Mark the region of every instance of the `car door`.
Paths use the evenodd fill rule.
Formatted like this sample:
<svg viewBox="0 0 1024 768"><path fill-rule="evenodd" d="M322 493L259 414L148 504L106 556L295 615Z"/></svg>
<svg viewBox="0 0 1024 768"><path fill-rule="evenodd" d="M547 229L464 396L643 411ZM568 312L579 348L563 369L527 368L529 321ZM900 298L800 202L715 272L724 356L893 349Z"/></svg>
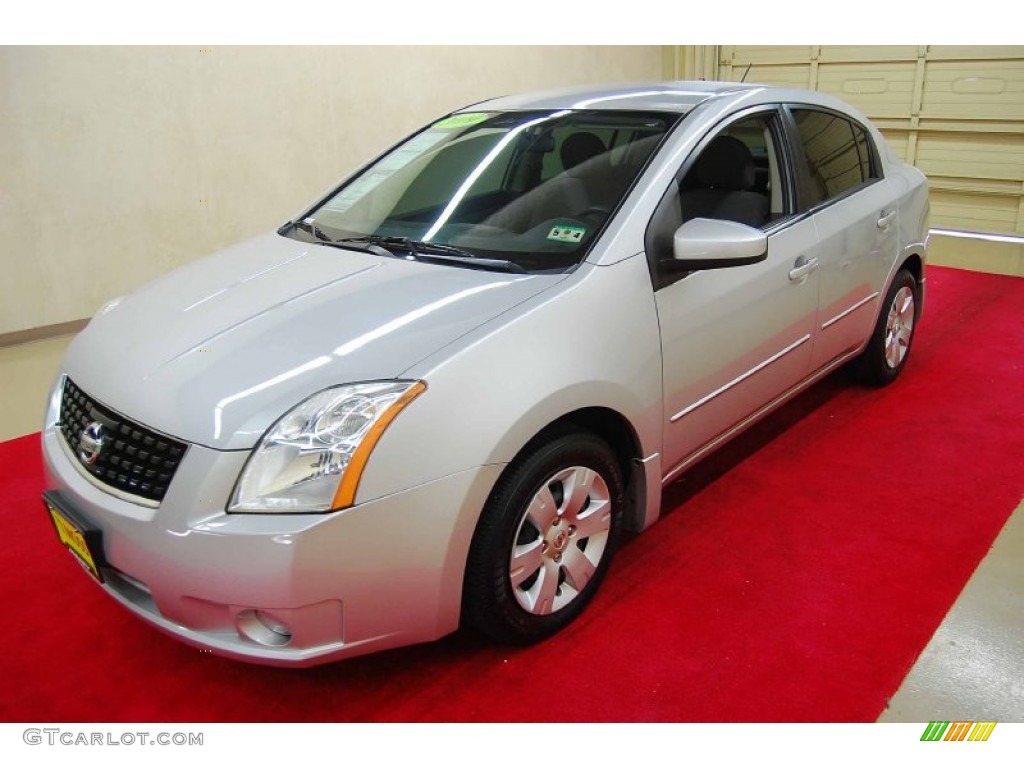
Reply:
<svg viewBox="0 0 1024 768"><path fill-rule="evenodd" d="M893 182L883 177L877 151L868 131L847 116L817 107L793 105L787 110L792 119L793 143L798 146L795 162L801 209L812 215L819 239L818 253L820 278L818 329L811 361L812 370L819 369L857 349L871 332L886 277L897 254L897 208Z"/></svg>
<svg viewBox="0 0 1024 768"><path fill-rule="evenodd" d="M646 245L654 276L663 356L664 424L663 453L668 481L805 378L809 369L818 303L819 279L814 260L816 239L814 220L798 216L789 149L780 111L763 107L738 114L709 133L685 163L657 209L648 228ZM679 274L672 260L671 237L683 219L694 218L724 218L756 226L767 234L767 257L757 264ZM717 154L721 136L739 140L749 150L754 167L752 180L743 157L715 156L709 170L705 161ZM767 202L762 221L751 215L748 195L762 195ZM715 198L724 186L744 194L716 203ZM737 168L736 179L716 178L725 167Z"/></svg>

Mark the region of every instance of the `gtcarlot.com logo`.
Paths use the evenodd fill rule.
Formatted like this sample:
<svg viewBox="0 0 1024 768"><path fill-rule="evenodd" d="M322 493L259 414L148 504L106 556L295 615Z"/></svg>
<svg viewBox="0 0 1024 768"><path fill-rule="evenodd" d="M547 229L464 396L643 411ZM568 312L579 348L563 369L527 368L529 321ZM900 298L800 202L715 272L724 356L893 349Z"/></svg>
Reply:
<svg viewBox="0 0 1024 768"><path fill-rule="evenodd" d="M921 737L920 741L987 741L997 723L990 721L983 722L971 721L960 721L956 722L944 721L931 721L928 725Z"/></svg>
<svg viewBox="0 0 1024 768"><path fill-rule="evenodd" d="M58 728L27 728L22 735L23 740L27 745L74 746L202 746L204 733L125 731L121 733L89 731L77 731Z"/></svg>

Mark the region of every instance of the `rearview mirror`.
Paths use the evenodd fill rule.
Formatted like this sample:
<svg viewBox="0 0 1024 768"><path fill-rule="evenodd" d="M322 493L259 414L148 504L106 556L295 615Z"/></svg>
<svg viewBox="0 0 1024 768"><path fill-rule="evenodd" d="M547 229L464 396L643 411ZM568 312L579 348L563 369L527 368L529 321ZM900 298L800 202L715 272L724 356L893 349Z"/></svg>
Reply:
<svg viewBox="0 0 1024 768"><path fill-rule="evenodd" d="M673 256L681 267L691 271L748 265L762 261L767 257L767 235L761 230L732 221L697 218L686 222L675 232L673 240Z"/></svg>

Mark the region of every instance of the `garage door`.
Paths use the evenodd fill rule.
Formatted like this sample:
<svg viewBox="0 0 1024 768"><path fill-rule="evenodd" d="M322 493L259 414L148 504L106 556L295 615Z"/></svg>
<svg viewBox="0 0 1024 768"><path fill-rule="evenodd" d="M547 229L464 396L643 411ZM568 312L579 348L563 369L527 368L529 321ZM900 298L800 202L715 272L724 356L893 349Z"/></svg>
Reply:
<svg viewBox="0 0 1024 768"><path fill-rule="evenodd" d="M724 80L740 80L748 70L746 81L788 85L828 92L857 106L881 128L894 152L927 173L931 185L932 226L983 232L1024 234L1024 46L720 46L717 78Z"/></svg>

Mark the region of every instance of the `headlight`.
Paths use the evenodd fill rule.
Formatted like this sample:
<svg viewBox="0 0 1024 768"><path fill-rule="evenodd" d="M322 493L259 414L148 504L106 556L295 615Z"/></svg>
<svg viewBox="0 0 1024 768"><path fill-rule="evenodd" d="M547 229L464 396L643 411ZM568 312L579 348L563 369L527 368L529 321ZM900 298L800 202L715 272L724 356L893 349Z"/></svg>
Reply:
<svg viewBox="0 0 1024 768"><path fill-rule="evenodd" d="M398 413L427 387L422 381L392 381L346 385L329 389L312 396L281 417L260 440L246 463L235 488L228 511L274 513L324 512L352 506L363 469L377 441Z"/></svg>

